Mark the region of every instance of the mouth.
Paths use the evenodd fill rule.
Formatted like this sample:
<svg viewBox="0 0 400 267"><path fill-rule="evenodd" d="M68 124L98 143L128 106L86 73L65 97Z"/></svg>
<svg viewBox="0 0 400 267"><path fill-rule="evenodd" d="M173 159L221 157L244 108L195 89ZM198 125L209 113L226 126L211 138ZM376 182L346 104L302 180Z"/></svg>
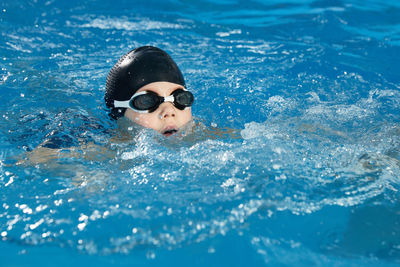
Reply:
<svg viewBox="0 0 400 267"><path fill-rule="evenodd" d="M178 130L174 128L170 129L168 129L163 131L162 134L167 137L172 135L176 133Z"/></svg>

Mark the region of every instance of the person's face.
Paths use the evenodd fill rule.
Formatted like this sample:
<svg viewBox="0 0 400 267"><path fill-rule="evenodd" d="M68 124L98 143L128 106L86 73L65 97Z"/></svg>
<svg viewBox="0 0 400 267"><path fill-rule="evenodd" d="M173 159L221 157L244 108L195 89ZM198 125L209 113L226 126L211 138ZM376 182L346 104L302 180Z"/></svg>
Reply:
<svg viewBox="0 0 400 267"><path fill-rule="evenodd" d="M170 102L163 102L154 112L148 113L138 113L131 109L127 108L124 115L132 121L144 127L153 129L166 136L170 136L187 123L192 119L191 108L186 108L185 110L181 110L177 108ZM144 86L140 88L137 92L146 91L151 91L156 93L160 96L165 97L170 96L175 90L185 88L182 86L174 83L168 82L154 82Z"/></svg>

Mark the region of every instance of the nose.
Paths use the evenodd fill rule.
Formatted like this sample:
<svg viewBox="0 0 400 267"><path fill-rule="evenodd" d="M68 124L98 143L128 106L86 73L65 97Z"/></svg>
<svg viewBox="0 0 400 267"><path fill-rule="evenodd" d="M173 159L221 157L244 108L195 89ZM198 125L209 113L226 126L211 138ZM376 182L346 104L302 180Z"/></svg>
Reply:
<svg viewBox="0 0 400 267"><path fill-rule="evenodd" d="M172 103L168 102L161 104L159 108L160 110L160 118L163 119L173 117L177 116L176 115L176 111Z"/></svg>

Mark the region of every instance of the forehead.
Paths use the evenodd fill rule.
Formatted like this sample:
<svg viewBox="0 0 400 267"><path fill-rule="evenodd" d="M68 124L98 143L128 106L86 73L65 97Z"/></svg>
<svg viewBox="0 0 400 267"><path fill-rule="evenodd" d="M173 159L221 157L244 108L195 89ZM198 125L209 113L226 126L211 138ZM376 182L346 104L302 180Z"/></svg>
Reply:
<svg viewBox="0 0 400 267"><path fill-rule="evenodd" d="M140 88L137 92L146 91L151 91L156 93L161 96L167 96L177 89L185 88L181 85L169 82L154 82L149 84L148 84Z"/></svg>

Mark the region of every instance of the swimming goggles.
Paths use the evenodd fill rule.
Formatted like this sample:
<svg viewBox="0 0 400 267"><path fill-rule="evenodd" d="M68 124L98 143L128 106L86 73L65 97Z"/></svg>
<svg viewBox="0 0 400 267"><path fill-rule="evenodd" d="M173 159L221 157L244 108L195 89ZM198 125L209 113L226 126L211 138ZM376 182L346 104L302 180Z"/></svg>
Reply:
<svg viewBox="0 0 400 267"><path fill-rule="evenodd" d="M193 94L185 89L176 89L170 96L164 97L160 96L154 92L150 91L142 91L137 93L132 96L130 100L124 101L120 101L114 100L114 108L130 108L139 113L150 113L155 111L162 103L167 102L171 102L177 109L183 110L189 107L193 104L194 98Z"/></svg>

